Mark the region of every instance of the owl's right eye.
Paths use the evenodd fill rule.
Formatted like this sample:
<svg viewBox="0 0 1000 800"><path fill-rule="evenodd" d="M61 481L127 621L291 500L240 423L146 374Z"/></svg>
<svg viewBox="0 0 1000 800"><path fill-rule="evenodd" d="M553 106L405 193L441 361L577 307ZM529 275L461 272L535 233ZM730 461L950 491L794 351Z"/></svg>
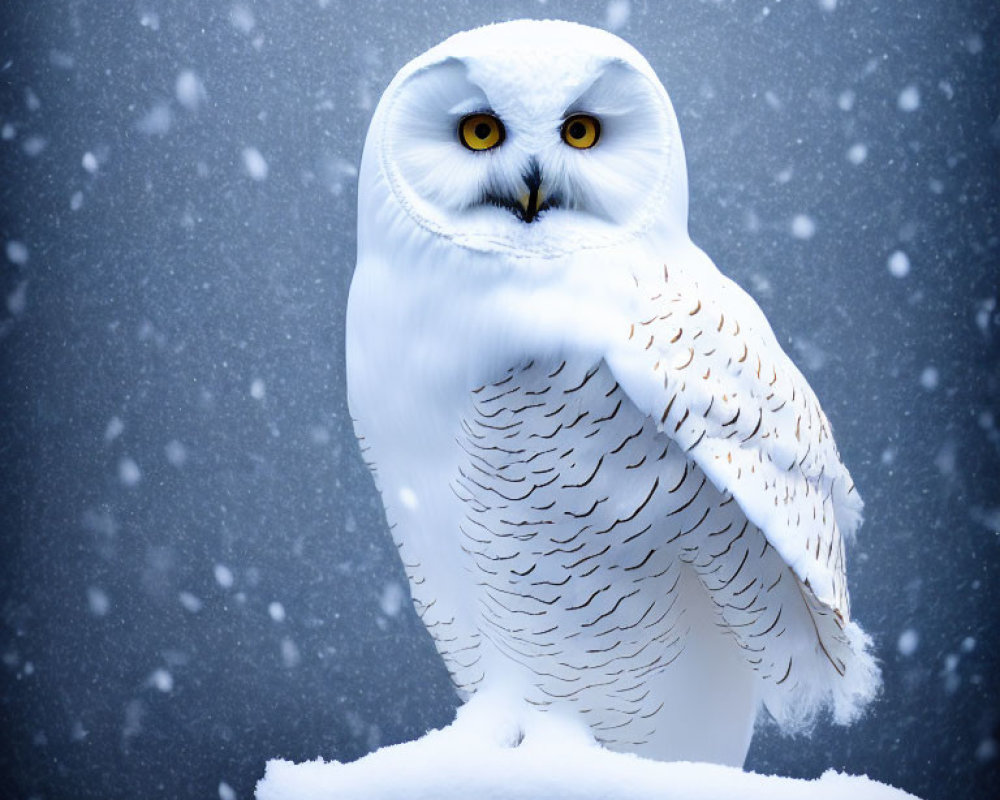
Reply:
<svg viewBox="0 0 1000 800"><path fill-rule="evenodd" d="M505 137L504 127L499 118L487 113L475 113L462 118L459 123L458 130L460 141L466 148L476 151L484 151L498 147L503 141Z"/></svg>

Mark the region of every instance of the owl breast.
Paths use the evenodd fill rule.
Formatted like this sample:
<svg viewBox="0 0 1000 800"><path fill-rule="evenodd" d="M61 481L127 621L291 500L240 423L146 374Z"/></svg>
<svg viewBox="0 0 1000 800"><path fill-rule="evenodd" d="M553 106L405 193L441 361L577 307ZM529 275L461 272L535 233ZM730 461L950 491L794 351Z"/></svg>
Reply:
<svg viewBox="0 0 1000 800"><path fill-rule="evenodd" d="M772 555L762 534L749 524L730 494L717 490L687 455L632 404L603 362L592 364L561 361L521 365L471 393L456 442L461 451L451 488L463 507L459 532L469 574L473 576L478 634L470 639L437 643L459 687L473 692L489 670L475 652L487 642L508 659L526 688L526 701L542 708L571 707L585 716L599 741L626 746L643 744L665 714L663 692L649 690L653 683L669 677L673 663L710 627L738 624L751 636L755 630L775 633L781 622L767 603L768 588L780 582L784 564ZM745 652L749 668L774 672L785 668L778 655L732 644Z"/></svg>

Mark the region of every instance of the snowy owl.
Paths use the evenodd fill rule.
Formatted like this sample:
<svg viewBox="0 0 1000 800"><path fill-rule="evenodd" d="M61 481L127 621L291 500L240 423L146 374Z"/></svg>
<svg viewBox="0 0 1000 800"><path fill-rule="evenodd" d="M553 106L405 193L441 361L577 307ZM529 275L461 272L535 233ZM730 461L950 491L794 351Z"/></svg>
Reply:
<svg viewBox="0 0 1000 800"><path fill-rule="evenodd" d="M358 257L347 312L348 397L362 451L374 475L416 607L463 698L491 696L525 736L541 718L576 726L605 746L663 760L700 760L742 766L759 709L797 729L826 707L840 723L853 720L878 688L879 676L864 633L850 618L843 546L860 524L862 503L835 447L830 424L805 379L783 352L759 307L688 238L688 181L677 120L665 90L642 55L605 31L564 22L516 21L459 33L405 65L386 89L370 123L359 179Z"/></svg>

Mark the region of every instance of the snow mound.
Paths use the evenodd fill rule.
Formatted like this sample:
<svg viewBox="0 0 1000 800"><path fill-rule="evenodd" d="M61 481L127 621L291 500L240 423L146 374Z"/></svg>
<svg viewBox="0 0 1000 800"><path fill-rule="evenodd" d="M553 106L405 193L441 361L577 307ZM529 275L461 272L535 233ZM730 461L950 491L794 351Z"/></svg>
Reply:
<svg viewBox="0 0 1000 800"><path fill-rule="evenodd" d="M913 800L913 795L866 778L828 771L815 781L760 775L714 764L654 761L627 754L611 752L569 731L552 730L529 733L519 744L475 735L458 724L407 743L384 748L350 764L317 760L300 764L272 759L256 789L256 800L334 800L364 799L448 800L452 798L491 800L526 800L530 798L590 800L708 800L844 800Z"/></svg>

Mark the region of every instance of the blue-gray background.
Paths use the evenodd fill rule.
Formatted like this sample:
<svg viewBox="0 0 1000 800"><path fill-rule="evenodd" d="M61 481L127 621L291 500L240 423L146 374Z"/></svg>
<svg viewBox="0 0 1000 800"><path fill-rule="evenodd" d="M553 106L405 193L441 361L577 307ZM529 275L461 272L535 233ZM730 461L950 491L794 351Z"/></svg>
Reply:
<svg viewBox="0 0 1000 800"><path fill-rule="evenodd" d="M753 743L747 767L803 777L833 767L886 780L928 798L987 797L1000 781L997 582L1000 515L998 251L1000 247L1000 13L994 2L776 2L400 2L139 0L5 3L0 31L0 779L4 798L248 798L269 757L351 759L449 722L456 702L447 677L410 606L372 484L358 457L344 403L343 316L355 250L355 172L372 106L398 66L455 30L517 16L554 16L614 27L650 59L677 106L690 166L692 237L758 300L823 401L867 506L866 522L849 558L855 615L875 638L885 673L885 693L862 722L845 731L822 723L812 738L787 739L765 725Z"/></svg>

